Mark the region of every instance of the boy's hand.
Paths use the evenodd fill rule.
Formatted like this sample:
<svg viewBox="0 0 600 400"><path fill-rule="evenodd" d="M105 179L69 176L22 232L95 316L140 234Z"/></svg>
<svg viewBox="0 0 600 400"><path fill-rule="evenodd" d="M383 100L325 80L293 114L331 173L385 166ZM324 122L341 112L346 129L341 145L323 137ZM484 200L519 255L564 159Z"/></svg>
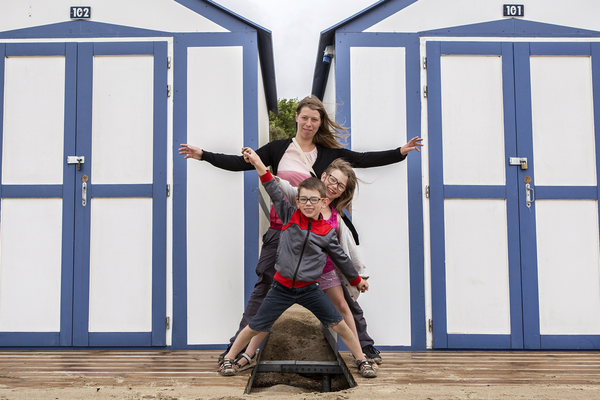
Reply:
<svg viewBox="0 0 600 400"><path fill-rule="evenodd" d="M242 154L246 162L250 163L254 166L257 171L259 175L264 175L267 171L266 167L260 158L253 149L245 146L242 150Z"/></svg>
<svg viewBox="0 0 600 400"><path fill-rule="evenodd" d="M362 293L369 290L369 285L365 279L363 278L361 278L361 282L357 285L358 290Z"/></svg>

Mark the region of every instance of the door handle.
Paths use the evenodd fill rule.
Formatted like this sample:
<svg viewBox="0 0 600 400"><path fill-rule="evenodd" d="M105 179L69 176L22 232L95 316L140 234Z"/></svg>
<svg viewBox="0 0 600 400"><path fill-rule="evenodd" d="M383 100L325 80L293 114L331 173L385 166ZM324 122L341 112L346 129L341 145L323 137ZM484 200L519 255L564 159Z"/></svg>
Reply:
<svg viewBox="0 0 600 400"><path fill-rule="evenodd" d="M87 185L88 177L87 175L83 175L81 178L82 182L82 206L86 206L87 204Z"/></svg>
<svg viewBox="0 0 600 400"><path fill-rule="evenodd" d="M530 208L532 203L535 201L534 190L531 186L530 183L526 183L526 204L528 208Z"/></svg>

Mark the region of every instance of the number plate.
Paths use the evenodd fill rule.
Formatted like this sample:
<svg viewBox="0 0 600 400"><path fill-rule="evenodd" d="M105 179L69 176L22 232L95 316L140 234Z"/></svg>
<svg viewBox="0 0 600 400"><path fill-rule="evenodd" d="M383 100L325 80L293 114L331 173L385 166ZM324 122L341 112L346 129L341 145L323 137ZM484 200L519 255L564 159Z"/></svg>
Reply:
<svg viewBox="0 0 600 400"><path fill-rule="evenodd" d="M508 17L524 17L524 5L518 4L504 4L503 7L503 16Z"/></svg>
<svg viewBox="0 0 600 400"><path fill-rule="evenodd" d="M91 7L87 6L86 7L78 6L73 6L75 7L70 7L70 18L73 19L90 19L91 17Z"/></svg>

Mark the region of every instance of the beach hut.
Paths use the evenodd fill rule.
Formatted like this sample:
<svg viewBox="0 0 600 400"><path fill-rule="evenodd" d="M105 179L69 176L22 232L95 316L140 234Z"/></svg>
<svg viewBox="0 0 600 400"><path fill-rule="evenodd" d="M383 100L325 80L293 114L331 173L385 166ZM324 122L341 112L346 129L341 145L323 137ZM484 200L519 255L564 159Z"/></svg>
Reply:
<svg viewBox="0 0 600 400"><path fill-rule="evenodd" d="M242 146L257 147L268 140L268 112L277 110L271 32L209 0L137 0L72 2L61 0L5 0L0 8L0 177L0 347L152 347L186 348L225 342L234 329L253 284L252 275L259 248L259 212L256 176L227 173L177 155L179 144L187 142L236 154Z"/></svg>
<svg viewBox="0 0 600 400"><path fill-rule="evenodd" d="M600 298L598 198L600 74L600 3L580 0L569 2L525 0L513 5L497 1L383 0L321 33L312 90L337 111L336 120L351 128L348 146L357 151L382 149L400 145L418 134L426 140L421 156L411 152L405 164L359 172L364 182L354 206L354 221L361 235L361 248L372 269L371 291L360 300L369 322L369 330L379 347L393 349L600 349Z"/></svg>

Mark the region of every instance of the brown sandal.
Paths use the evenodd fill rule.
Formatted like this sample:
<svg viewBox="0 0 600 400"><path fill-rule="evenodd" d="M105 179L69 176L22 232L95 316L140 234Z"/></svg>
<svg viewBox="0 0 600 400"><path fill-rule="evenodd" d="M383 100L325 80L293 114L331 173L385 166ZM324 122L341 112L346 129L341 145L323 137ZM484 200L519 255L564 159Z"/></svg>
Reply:
<svg viewBox="0 0 600 400"><path fill-rule="evenodd" d="M237 372L240 372L251 368L255 366L256 365L256 361L255 359L258 352L258 348L252 357L251 357L247 354L245 352L240 354L233 362L234 367ZM238 364L242 359L246 359L247 363L243 365Z"/></svg>

